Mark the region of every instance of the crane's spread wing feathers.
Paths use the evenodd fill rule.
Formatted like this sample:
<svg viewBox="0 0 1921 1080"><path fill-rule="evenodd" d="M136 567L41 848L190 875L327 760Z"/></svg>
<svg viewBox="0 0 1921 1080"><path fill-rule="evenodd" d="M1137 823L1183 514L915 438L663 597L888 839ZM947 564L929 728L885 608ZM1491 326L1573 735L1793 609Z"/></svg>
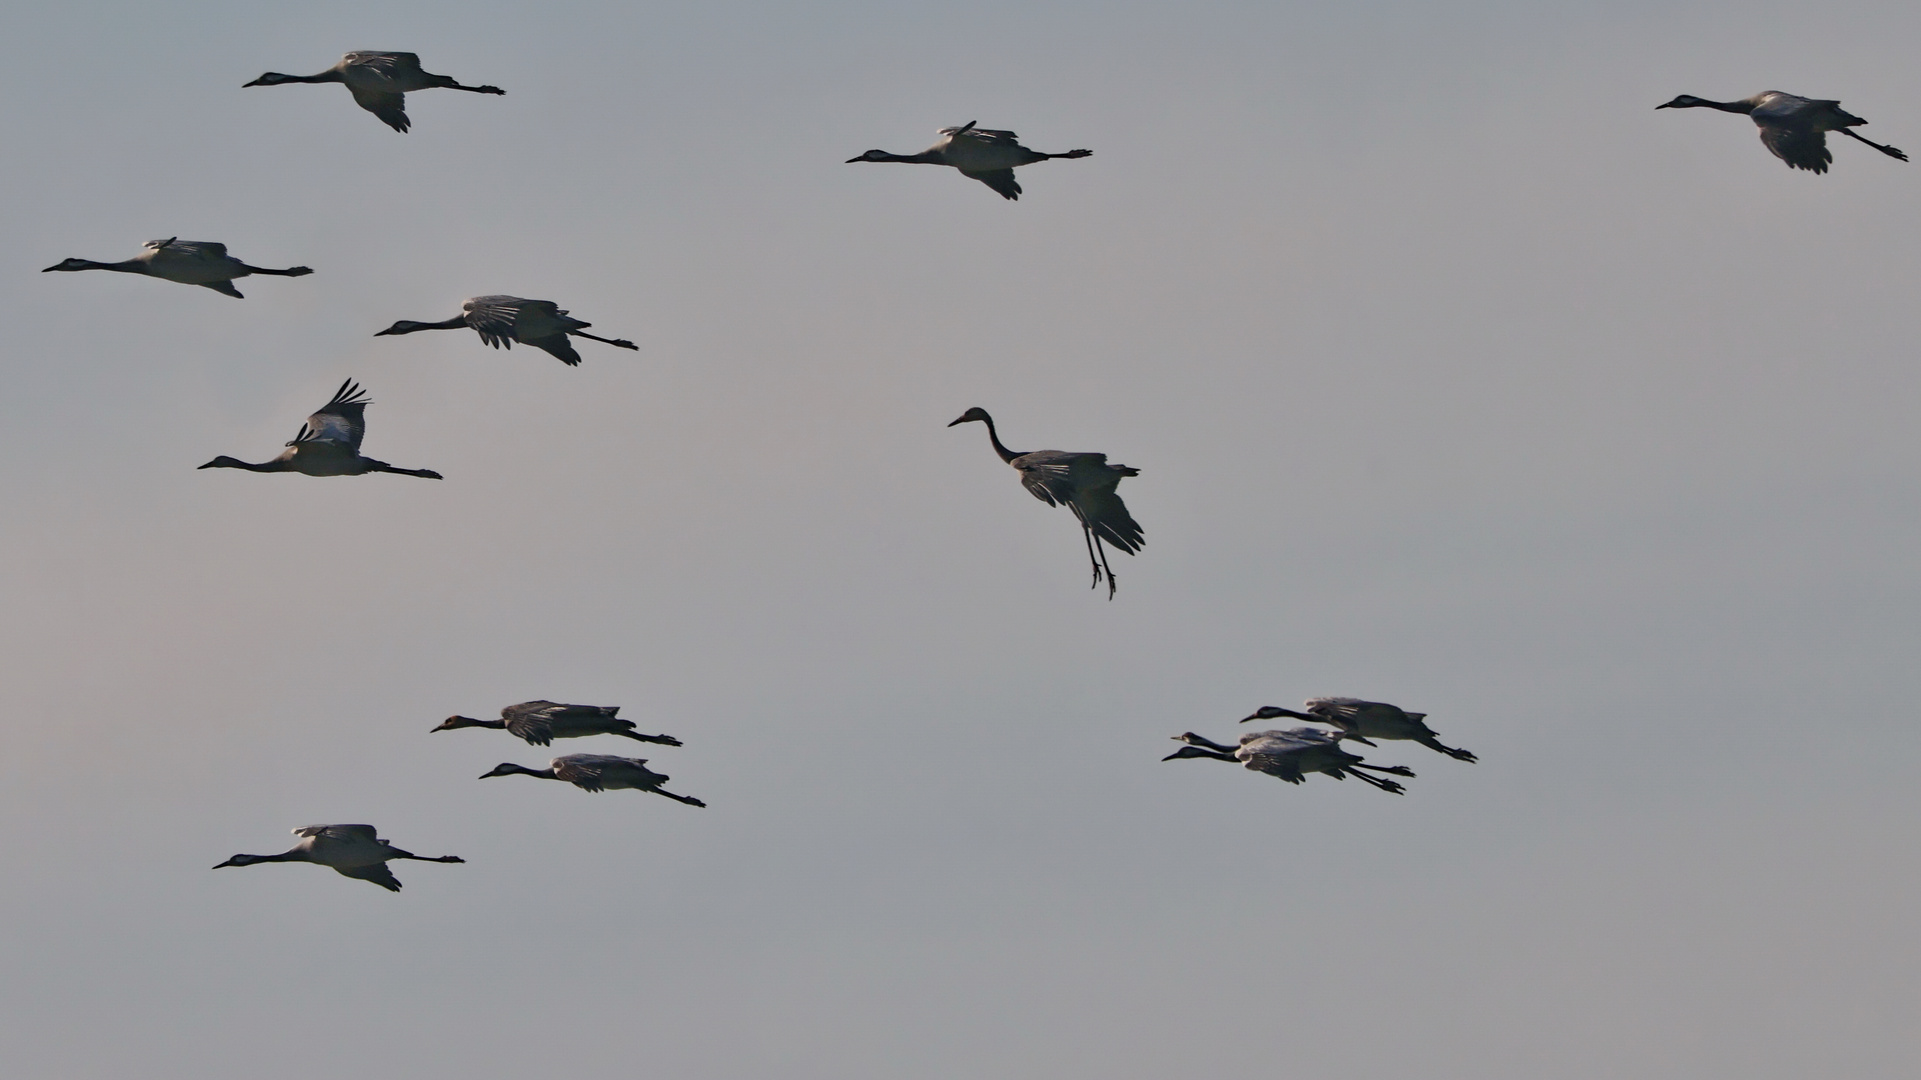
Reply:
<svg viewBox="0 0 1921 1080"><path fill-rule="evenodd" d="M1075 494L1068 464L1051 462L1037 462L1018 466L1023 486L1037 498L1051 506L1070 503Z"/></svg>
<svg viewBox="0 0 1921 1080"><path fill-rule="evenodd" d="M328 404L309 416L301 432L293 442L330 442L340 444L358 454L365 430L364 409L371 402L365 399L365 391L350 379L345 381Z"/></svg>
<svg viewBox="0 0 1921 1080"><path fill-rule="evenodd" d="M398 132L405 133L410 130L411 122L405 111L404 93L384 90L365 86L349 84L348 88L356 103Z"/></svg>
<svg viewBox="0 0 1921 1080"><path fill-rule="evenodd" d="M578 366L583 360L565 333L550 336L525 340L524 343L547 352L569 366Z"/></svg>
<svg viewBox="0 0 1921 1080"><path fill-rule="evenodd" d="M466 321L481 337L483 341L495 348L510 348L517 341L516 330L523 312L534 312L544 308L548 314L560 314L554 302L533 300L506 295L488 295L471 298L463 305Z"/></svg>
<svg viewBox="0 0 1921 1080"><path fill-rule="evenodd" d="M1760 126L1760 138L1771 152L1791 167L1807 170L1818 174L1827 172L1832 160L1832 155L1826 144L1824 131L1798 123L1790 126L1772 124Z"/></svg>
<svg viewBox="0 0 1921 1080"><path fill-rule="evenodd" d="M1100 539L1111 546L1131 554L1138 552L1144 545L1144 531L1128 512L1124 503L1112 487L1077 493L1070 505L1079 519Z"/></svg>
<svg viewBox="0 0 1921 1080"><path fill-rule="evenodd" d="M368 881L392 891L400 891L402 887L401 883L393 874L387 863L379 862L359 866L345 867L336 867L337 872L348 877Z"/></svg>
<svg viewBox="0 0 1921 1080"><path fill-rule="evenodd" d="M227 250L224 243L203 241L182 241L174 239L148 241L145 246L158 252L163 250L170 256L216 260L227 258Z"/></svg>
<svg viewBox="0 0 1921 1080"><path fill-rule="evenodd" d="M612 715L599 707L587 707L562 704L542 699L509 706L501 711L509 732L533 745L544 746L552 744L554 719L574 715Z"/></svg>
<svg viewBox="0 0 1921 1080"><path fill-rule="evenodd" d="M336 839L363 839L367 841L377 841L377 831L374 826L363 824L334 824L330 825L314 825L299 827L292 830L293 835L318 838L324 836Z"/></svg>
<svg viewBox="0 0 1921 1080"><path fill-rule="evenodd" d="M1362 707L1373 703L1349 697L1319 697L1306 700L1303 708L1309 712L1350 718L1356 716Z"/></svg>
<svg viewBox="0 0 1921 1080"><path fill-rule="evenodd" d="M962 170L962 175L981 182L1009 200L1017 200L1024 190L1016 179L1012 168L1004 168L984 171L970 171Z"/></svg>
<svg viewBox="0 0 1921 1080"><path fill-rule="evenodd" d="M344 58L350 66L369 70L387 78L393 78L405 71L420 71L420 63L417 54L401 52L384 52L356 51L347 53Z"/></svg>
<svg viewBox="0 0 1921 1080"><path fill-rule="evenodd" d="M969 138L986 143L998 143L1015 144L1018 140L1017 135L1012 131L997 129L984 129L977 127L964 128L958 127L940 128L937 133L950 138L956 137Z"/></svg>
<svg viewBox="0 0 1921 1080"><path fill-rule="evenodd" d="M603 775L613 762L625 762L625 759L603 755L578 754L551 759L550 764L558 778L569 782L589 792L599 792L603 790Z"/></svg>

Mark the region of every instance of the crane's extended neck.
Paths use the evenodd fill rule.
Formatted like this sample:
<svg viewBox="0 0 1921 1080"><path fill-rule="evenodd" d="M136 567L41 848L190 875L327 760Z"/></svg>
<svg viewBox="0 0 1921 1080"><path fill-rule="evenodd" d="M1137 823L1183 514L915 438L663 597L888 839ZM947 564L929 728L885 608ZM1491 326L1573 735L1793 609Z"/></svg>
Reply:
<svg viewBox="0 0 1921 1080"><path fill-rule="evenodd" d="M402 335L425 330L456 329L466 328L468 324L464 315L437 322L421 322L409 320L401 320L385 330L379 332L374 336Z"/></svg>
<svg viewBox="0 0 1921 1080"><path fill-rule="evenodd" d="M146 274L150 272L150 265L144 259L132 259L115 262L105 262L76 258L69 258L58 264L47 268L41 272L95 270L103 270Z"/></svg>
<svg viewBox="0 0 1921 1080"><path fill-rule="evenodd" d="M553 780L559 779L552 767L542 770L531 769L514 763L502 763L480 778L486 778L518 774Z"/></svg>
<svg viewBox="0 0 1921 1080"><path fill-rule="evenodd" d="M1729 102L1719 102L1700 98L1689 95L1682 95L1673 100L1656 108L1709 108L1732 113L1751 114L1756 106L1756 102L1751 99Z"/></svg>
<svg viewBox="0 0 1921 1080"><path fill-rule="evenodd" d="M260 85L275 85L287 83L321 83L344 82L344 73L337 69L330 69L315 75L301 76L275 72L268 72L248 83L243 84L243 88Z"/></svg>
<svg viewBox="0 0 1921 1080"><path fill-rule="evenodd" d="M223 455L199 467L199 469L220 468L234 468L257 472L267 473L293 470L295 466L291 458L278 458L264 463L251 463Z"/></svg>
<svg viewBox="0 0 1921 1080"><path fill-rule="evenodd" d="M244 866L258 863L277 862L310 861L309 852L299 847L283 853L272 855L237 854L213 868L221 868L229 866Z"/></svg>

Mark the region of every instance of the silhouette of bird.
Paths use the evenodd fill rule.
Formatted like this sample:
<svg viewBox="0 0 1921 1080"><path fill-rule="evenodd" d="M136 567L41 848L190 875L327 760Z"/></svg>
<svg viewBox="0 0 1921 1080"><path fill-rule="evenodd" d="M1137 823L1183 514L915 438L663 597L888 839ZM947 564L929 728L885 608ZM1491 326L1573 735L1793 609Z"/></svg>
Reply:
<svg viewBox="0 0 1921 1080"><path fill-rule="evenodd" d="M130 259L110 263L70 257L42 272L100 270L140 274L174 282L202 286L235 298L245 298L231 283L235 279L257 274L294 277L312 274L312 269L302 266L278 269L251 266L227 254L225 244L202 241L180 241L176 238L148 241L140 254Z"/></svg>
<svg viewBox="0 0 1921 1080"><path fill-rule="evenodd" d="M293 83L344 83L357 103L399 133L407 133L412 123L405 112L404 93L433 88L445 88L502 96L506 91L490 85L464 86L451 77L424 72L416 54L403 52L356 51L347 53L332 67L316 75L300 76L268 72L242 86L247 87Z"/></svg>
<svg viewBox="0 0 1921 1080"><path fill-rule="evenodd" d="M359 475L374 472L393 473L442 480L441 474L430 470L401 468L361 455L359 450L365 431L364 410L370 402L364 399L364 391L349 378L328 403L309 417L296 437L277 458L261 463L248 463L222 454L198 468L235 468L258 472L298 472L313 476Z"/></svg>
<svg viewBox="0 0 1921 1080"><path fill-rule="evenodd" d="M375 826L361 824L336 824L299 827L291 831L302 839L292 849L276 855L237 854L214 868L273 862L308 862L333 868L342 875L371 882L391 891L398 891L403 887L386 864L390 860L409 860L448 863L464 863L464 859L456 856L424 857L393 847L388 841L378 838Z"/></svg>
<svg viewBox="0 0 1921 1080"><path fill-rule="evenodd" d="M1104 543L1132 555L1144 546L1143 530L1131 517L1115 489L1122 478L1139 475L1139 470L1123 465L1109 465L1104 454L1045 450L1025 453L1011 451L999 441L993 418L983 409L975 406L947 426L976 421L986 424L992 446L1002 459L1020 472L1022 485L1045 504L1069 506L1081 523L1093 571L1093 587L1097 587L1105 573L1112 598L1116 590L1115 578L1105 559Z"/></svg>
<svg viewBox="0 0 1921 1080"><path fill-rule="evenodd" d="M582 332L591 323L572 318L552 301L526 299L507 295L486 295L472 298L465 302L462 315L438 322L399 321L373 336L403 335L425 330L472 328L490 347L510 349L517 342L545 350L570 366L577 366L582 359L567 338L571 335L637 351L638 345L626 339L610 339Z"/></svg>
<svg viewBox="0 0 1921 1080"><path fill-rule="evenodd" d="M1768 149L1790 167L1825 174L1833 158L1824 140L1826 131L1836 131L1904 162L1908 156L1899 149L1867 140L1850 129L1868 122L1841 109L1837 100L1809 99L1776 91L1767 91L1739 101L1717 102L1683 94L1655 108L1710 108L1727 112L1747 114L1758 127L1761 140Z"/></svg>
<svg viewBox="0 0 1921 1080"><path fill-rule="evenodd" d="M1189 731L1174 739L1190 744L1162 759L1205 758L1241 763L1245 767L1299 785L1308 774L1320 772L1341 780L1349 774L1375 787L1396 794L1405 794L1403 786L1360 770L1364 770L1411 778L1416 775L1404 766L1386 767L1366 765L1361 757L1343 750L1339 744L1343 736L1308 728L1242 733L1238 747L1215 743Z"/></svg>
<svg viewBox="0 0 1921 1080"><path fill-rule="evenodd" d="M926 150L913 155L900 155L877 149L869 150L845 163L868 162L925 163L954 167L967 177L980 181L1009 200L1017 200L1023 191L1012 170L1017 167L1056 158L1075 159L1091 156L1091 150L1078 149L1062 153L1042 153L1019 145L1014 131L978 129L971 120L966 125L939 129L940 140Z"/></svg>
<svg viewBox="0 0 1921 1080"><path fill-rule="evenodd" d="M610 734L645 742L674 746L682 745L678 739L665 735L648 735L636 733L634 722L616 718L619 706L595 706L563 704L545 700L535 700L505 707L500 720L481 720L458 715L451 716L431 731L435 732L468 727L503 729L532 745L547 746L554 739Z"/></svg>
<svg viewBox="0 0 1921 1080"><path fill-rule="evenodd" d="M1411 740L1459 760L1473 763L1479 759L1472 752L1441 745L1435 732L1425 722L1426 713L1409 713L1394 705L1344 697L1321 697L1307 700L1304 704L1305 713L1279 707L1264 706L1240 722L1286 717L1333 725L1341 729L1350 740L1373 746L1371 739Z"/></svg>
<svg viewBox="0 0 1921 1080"><path fill-rule="evenodd" d="M646 760L594 754L571 754L553 758L546 770L536 770L512 763L501 763L480 779L518 774L571 783L588 792L618 789L646 790L692 806L703 807L707 804L698 799L675 794L660 788L670 777L647 770Z"/></svg>

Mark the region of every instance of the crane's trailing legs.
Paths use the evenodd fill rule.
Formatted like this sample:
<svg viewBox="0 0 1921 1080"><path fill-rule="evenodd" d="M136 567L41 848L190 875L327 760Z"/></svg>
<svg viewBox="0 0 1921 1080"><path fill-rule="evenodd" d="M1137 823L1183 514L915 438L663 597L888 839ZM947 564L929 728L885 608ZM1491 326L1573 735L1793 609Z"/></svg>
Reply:
<svg viewBox="0 0 1921 1080"><path fill-rule="evenodd" d="M1472 763L1478 761L1477 756L1469 751L1446 746L1433 739L1417 740L1423 745L1458 760ZM1348 737L1357 741L1362 741L1353 736Z"/></svg>
<svg viewBox="0 0 1921 1080"><path fill-rule="evenodd" d="M1343 770L1331 773L1338 778L1347 773L1371 785L1388 792L1396 794L1405 794L1405 787L1393 781L1385 780L1357 771L1348 771L1352 769L1350 765L1349 770Z"/></svg>
<svg viewBox="0 0 1921 1080"><path fill-rule="evenodd" d="M1904 162L1909 160L1907 155L1902 151L1891 146L1873 142L1858 134L1848 127L1837 128L1840 133L1856 139L1888 155Z"/></svg>
<svg viewBox="0 0 1921 1080"><path fill-rule="evenodd" d="M707 804L696 798L684 796L672 793L657 787L648 789L655 793L679 802L690 805L704 808Z"/></svg>
<svg viewBox="0 0 1921 1080"><path fill-rule="evenodd" d="M638 351L638 346L631 341L624 339L609 339L575 330L568 332L572 335L609 344L621 348Z"/></svg>
<svg viewBox="0 0 1921 1080"><path fill-rule="evenodd" d="M1089 527L1083 524L1083 531L1092 568L1092 583L1089 588L1097 588L1104 575L1110 587L1110 601L1114 598L1117 586L1111 569L1107 566L1104 556L1104 549L1100 540Z"/></svg>

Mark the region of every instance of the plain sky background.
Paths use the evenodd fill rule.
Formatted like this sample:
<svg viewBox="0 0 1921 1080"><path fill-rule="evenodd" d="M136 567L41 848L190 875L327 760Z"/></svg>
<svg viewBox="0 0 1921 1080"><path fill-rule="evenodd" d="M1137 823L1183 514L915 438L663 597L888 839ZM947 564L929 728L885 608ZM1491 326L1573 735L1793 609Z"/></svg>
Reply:
<svg viewBox="0 0 1921 1080"><path fill-rule="evenodd" d="M1907 3L825 3L236 3L23 5L7 14L4 447L0 764L0 1055L25 1080L403 1077L946 1078L1897 1078L1921 1068L1917 834L1921 331L1921 171L1838 137L1826 177L1783 168L1740 116L1652 110L1678 92L1727 99L1770 89L1841 98L1877 139L1921 153L1921 8ZM1212 762L1159 762L1183 729L1225 739L1254 707L1332 693L1421 709L1477 766L1403 743L1364 753L1418 771L1404 799L1320 777L1298 788ZM558 752L642 753L710 809L479 773L549 756L495 731L427 732L439 719L537 697L611 705L684 748L577 739ZM1075 522L1027 496L975 427L942 425L985 405L1016 449L1100 450L1143 471L1120 489L1148 535L1112 603L1091 590ZM348 375L370 389L368 454L448 478L311 478L194 470L216 454L269 458ZM555 300L640 353L583 343L579 369L459 333L373 338L395 319L439 320L493 291ZM428 69L508 95L410 94L411 135L392 133L335 86L240 87L263 71L317 72L349 49L416 50ZM230 853L283 851L296 824L365 821L419 854L463 854L466 866L400 864L398 896L305 865L208 872ZM1026 167L1018 204L944 169L842 164L870 146L911 153L968 119L1093 158ZM314 275L240 281L247 300L125 275L36 273L68 255L115 261L173 234Z"/></svg>

